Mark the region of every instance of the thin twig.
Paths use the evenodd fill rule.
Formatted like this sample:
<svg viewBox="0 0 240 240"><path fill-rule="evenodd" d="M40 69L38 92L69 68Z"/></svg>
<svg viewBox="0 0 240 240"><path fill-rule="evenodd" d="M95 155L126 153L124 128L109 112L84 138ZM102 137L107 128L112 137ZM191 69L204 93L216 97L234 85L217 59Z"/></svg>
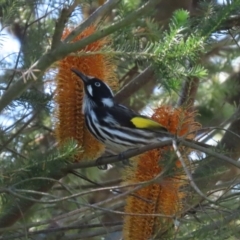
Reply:
<svg viewBox="0 0 240 240"><path fill-rule="evenodd" d="M116 211L113 211L108 208L109 209L104 208L100 208L99 206L104 205L109 205L109 202L111 202L118 199L130 194L142 188L143 187L147 186L152 183L161 181L161 180L165 175L165 173L170 169L168 168L172 166L170 163L164 170L152 179L151 180L140 183L132 184L132 186L135 186L134 189L131 189L125 192L111 198L104 200L93 205L85 204L87 207L80 209L78 209L58 217L54 218L54 221L58 221L64 218L72 217L74 215L80 215L82 212L89 211L89 207L99 209L110 212L123 215L143 216L149 216L149 214L142 214L128 213ZM162 214L151 214L151 216L159 216L163 217L174 218L174 216L169 216Z"/></svg>
<svg viewBox="0 0 240 240"><path fill-rule="evenodd" d="M60 46L58 46L59 53L63 56L70 53L80 49L84 46L85 46L100 39L105 37L119 29L124 27L132 23L135 19L144 14L145 14L158 3L162 0L149 0L148 2L140 7L139 8L128 15L123 19L107 27L103 28L99 30L93 34L73 43L68 44L64 42L68 41L70 39L66 39ZM75 34L72 35L75 36Z"/></svg>
<svg viewBox="0 0 240 240"><path fill-rule="evenodd" d="M36 117L38 113L37 111L26 123L24 123L22 127L18 130L17 131L16 133L11 136L8 140L1 145L0 151L1 151L6 147L7 147L9 143L25 129Z"/></svg>
<svg viewBox="0 0 240 240"><path fill-rule="evenodd" d="M186 105L184 106L188 106L191 108L188 108L190 112L192 110L196 96L199 84L199 79L195 77L191 77L184 81L181 91L180 96L178 100L177 106L181 106Z"/></svg>
<svg viewBox="0 0 240 240"><path fill-rule="evenodd" d="M132 187L136 187L141 186L139 187L145 186L150 184L157 179L162 177L162 175L166 172L162 170L161 174L150 180L133 184L130 184L119 186L120 185L108 187L103 187L96 189L89 190L82 192L77 193L70 196L63 197L61 198L57 198L53 195L48 194L48 193L25 189L15 189L18 184L21 184L25 182L36 180L45 180L57 182L59 183L59 181L50 178L40 177L23 180L21 183L17 183L9 188L2 188L0 192L3 192L11 194L16 197L21 198L35 202L42 203L46 203L50 204L51 203L55 203L82 196L96 192L108 190L112 191L116 189L120 189ZM30 197L29 198L29 194L35 194L43 196L46 196L54 198L53 200L40 200ZM27 196L18 194L19 193L28 193L28 198ZM130 190L126 193L128 194L135 191L137 190Z"/></svg>
<svg viewBox="0 0 240 240"><path fill-rule="evenodd" d="M232 211L231 214L226 215L221 217L221 220L212 222L211 224L208 224L204 226L200 229L190 232L192 233L188 236L186 236L186 238L187 240L190 236L190 239L192 239L196 236L199 236L199 234L204 232L206 233L210 231L217 230L218 230L220 226L224 226L228 223L232 221L232 220L239 219L239 215L240 211L239 206L238 208Z"/></svg>
<svg viewBox="0 0 240 240"><path fill-rule="evenodd" d="M96 23L97 19L99 19L100 15L102 17L114 8L120 1L121 0L110 0L108 1L97 9L82 23L77 27L62 41L66 43L71 41L88 27L94 23Z"/></svg>
<svg viewBox="0 0 240 240"><path fill-rule="evenodd" d="M102 228L98 230L94 231L82 232L78 234L74 234L69 236L65 236L64 239L65 240L79 240L81 239L86 240L86 239L107 234L114 232L120 231L122 230L122 226L116 226L114 227L106 228Z"/></svg>
<svg viewBox="0 0 240 240"><path fill-rule="evenodd" d="M72 5L68 6L70 7L64 8L62 9L59 17L57 23L56 21L54 33L52 38L52 42L51 49L54 49L60 42L65 24L73 11L78 4L78 0L75 0Z"/></svg>
<svg viewBox="0 0 240 240"><path fill-rule="evenodd" d="M133 149L127 151L122 154L118 155L114 155L109 157L100 158L96 160L90 161L83 161L76 163L70 164L72 165L67 166L65 170L68 172L71 170L81 168L97 167L96 166L109 164L116 163L125 159L127 159L136 156L145 152L156 148L160 148L171 144L171 140L167 140L169 141L164 141L157 143L156 143L139 148Z"/></svg>
<svg viewBox="0 0 240 240"><path fill-rule="evenodd" d="M76 229L86 229L99 228L104 226L108 227L113 226L122 225L123 222L103 222L105 223L85 224L80 224L73 226L58 227L35 231L27 231L27 233L21 233L13 234L8 236L4 236L4 238L5 240L18 238L26 236L31 236L39 234L45 234L59 232L63 231L65 232Z"/></svg>
<svg viewBox="0 0 240 240"><path fill-rule="evenodd" d="M78 163L74 163L66 167L65 171L69 171L73 169L83 168L96 167L100 165L104 165L118 162L141 154L147 151L154 149L159 148L170 145L172 143L172 139L167 141L163 141L158 143L150 144L146 146L139 148L129 150L119 155L115 155L110 157L106 157L91 161L82 161ZM213 146L202 143L184 139L183 138L179 138L176 140L185 146L198 150L207 154L218 158L224 161L226 161L239 168L240 168L240 163L239 163L231 158L219 153L213 151L208 148Z"/></svg>
<svg viewBox="0 0 240 240"><path fill-rule="evenodd" d="M131 96L132 96L132 94L138 90L150 81L148 80L151 79L154 75L154 73L151 67L147 67L145 70L133 79L120 90L114 97L117 102L121 102L124 100L125 100Z"/></svg>
<svg viewBox="0 0 240 240"><path fill-rule="evenodd" d="M23 42L22 43L21 39L19 39L21 44L20 49L18 53L18 54L15 64L14 69L16 69L20 60L20 58L22 50L23 46L22 48ZM22 37L25 37L27 31L28 25L28 23L30 20L32 14L31 11L26 22L22 33ZM6 90L8 89L12 82L15 76L16 71L13 71L13 73L5 89Z"/></svg>
<svg viewBox="0 0 240 240"><path fill-rule="evenodd" d="M119 178L117 179L115 179L107 181L102 182L99 184L100 186L90 184L88 185L80 185L82 186L76 185L69 185L70 188L76 190L80 190L92 188L99 188L101 186L113 186L117 184L121 184L119 183L123 180ZM65 190L60 186L55 186L51 189L53 190L60 191Z"/></svg>
<svg viewBox="0 0 240 240"><path fill-rule="evenodd" d="M224 127L228 125L230 123L231 123L239 118L240 118L240 105L239 105L234 113L226 120L222 122L219 126L221 128L222 126L222 129L219 130L223 130L227 131L228 130L224 129ZM205 142L212 138L213 136L216 132L217 131L213 131L206 136L208 137L205 137L201 140ZM213 126L213 130L215 129L219 129L218 128L214 128Z"/></svg>
<svg viewBox="0 0 240 240"><path fill-rule="evenodd" d="M215 152L214 151L204 147L198 145L196 141L196 143L184 140L185 139L180 139L179 141L185 146L198 150L207 154L214 157L219 158L217 159L225 161L227 162L239 168L240 168L240 163L239 163L233 159L222 154Z"/></svg>
<svg viewBox="0 0 240 240"><path fill-rule="evenodd" d="M203 194L202 192L195 183L192 176L185 163L184 159L183 159L181 154L177 146L177 144L175 140L173 140L173 147L184 170L193 189L202 197L206 200L214 204L215 204L215 201L212 200Z"/></svg>

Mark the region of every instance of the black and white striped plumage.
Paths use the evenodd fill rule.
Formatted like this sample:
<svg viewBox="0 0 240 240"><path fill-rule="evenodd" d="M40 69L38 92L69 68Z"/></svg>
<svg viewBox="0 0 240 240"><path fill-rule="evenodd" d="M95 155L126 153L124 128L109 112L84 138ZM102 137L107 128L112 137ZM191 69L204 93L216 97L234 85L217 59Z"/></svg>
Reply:
<svg viewBox="0 0 240 240"><path fill-rule="evenodd" d="M130 149L146 145L150 143L158 142L160 140L168 140L172 138L165 128L160 125L149 118L140 115L125 106L118 104L114 101L114 96L109 86L99 79L97 78L86 76L77 70L72 68L72 71L80 77L84 84L85 94L83 104L83 112L85 116L85 122L90 132L100 141L113 152L118 153Z"/></svg>

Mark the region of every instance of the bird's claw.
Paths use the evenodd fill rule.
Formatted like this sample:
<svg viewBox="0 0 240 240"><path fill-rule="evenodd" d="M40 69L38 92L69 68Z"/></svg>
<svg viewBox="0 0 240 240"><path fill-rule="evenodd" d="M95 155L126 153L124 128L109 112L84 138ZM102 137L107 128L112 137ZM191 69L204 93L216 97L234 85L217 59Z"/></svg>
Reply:
<svg viewBox="0 0 240 240"><path fill-rule="evenodd" d="M127 159L124 152L121 152L118 156L119 160L121 160L123 164L123 165L128 166L132 166L129 160L130 159Z"/></svg>
<svg viewBox="0 0 240 240"><path fill-rule="evenodd" d="M102 157L101 157L97 159L96 162L98 169L103 170L107 170L108 169L108 165L107 164L103 164L101 163Z"/></svg>

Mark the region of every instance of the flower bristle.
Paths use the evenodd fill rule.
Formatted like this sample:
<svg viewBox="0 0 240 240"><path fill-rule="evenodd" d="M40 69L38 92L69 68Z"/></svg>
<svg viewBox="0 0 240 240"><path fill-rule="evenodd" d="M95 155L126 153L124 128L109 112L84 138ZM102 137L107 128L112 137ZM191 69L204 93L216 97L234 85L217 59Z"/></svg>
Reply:
<svg viewBox="0 0 240 240"><path fill-rule="evenodd" d="M152 239L153 236L166 230L173 221L172 219L166 216L177 216L181 212L183 199L187 195L181 188L187 184L185 175L179 160L177 160L171 172L171 176L166 176L157 182L142 188L134 193L138 198L134 196L128 196L125 209L125 213L138 214L146 214L146 216L141 216L125 215L124 222L123 235L125 240L137 239L139 240ZM164 169L164 165L166 164L166 154L173 149L170 145L163 148L151 150L133 158L133 167L123 172L126 183L134 184L150 180L160 175ZM201 127L200 125L194 121L195 113L179 108L173 108L169 106L161 106L154 110L152 118L164 127L168 129L168 131L179 136L185 136L190 139L194 138L194 134L187 134L194 132ZM151 214L158 214L167 215L164 217L151 216ZM186 152L191 150L184 149L185 153Z"/></svg>
<svg viewBox="0 0 240 240"><path fill-rule="evenodd" d="M151 118L159 123L166 128L169 132L178 136L183 136L194 132L195 130L200 128L200 126L198 123L194 122L195 112L191 112L187 110L183 110L182 108L173 108L170 106L166 106L164 105L159 107L154 110L154 113ZM194 136L192 135L188 135L187 138L193 138Z"/></svg>
<svg viewBox="0 0 240 240"><path fill-rule="evenodd" d="M106 39L101 39L88 45L83 49L77 52L75 56L68 56L58 62L58 73L56 77L56 95L55 99L58 106L57 113L56 133L56 137L59 145L63 144L67 139L75 139L78 143L79 146L83 148L83 151L76 156L74 160L78 161L82 159L94 159L101 155L104 150L104 146L93 137L87 129L84 122L84 117L82 113L82 106L84 93L82 81L79 80L78 76L71 71L71 68L75 68L86 75L96 77L105 81L111 88L116 88L117 84L115 72L115 66L111 58L105 54L97 54L85 55L80 53L100 51L110 40ZM96 27L92 25L86 29L75 38L73 42L84 38L92 34L96 31ZM72 29L66 29L62 37L63 40L68 36Z"/></svg>

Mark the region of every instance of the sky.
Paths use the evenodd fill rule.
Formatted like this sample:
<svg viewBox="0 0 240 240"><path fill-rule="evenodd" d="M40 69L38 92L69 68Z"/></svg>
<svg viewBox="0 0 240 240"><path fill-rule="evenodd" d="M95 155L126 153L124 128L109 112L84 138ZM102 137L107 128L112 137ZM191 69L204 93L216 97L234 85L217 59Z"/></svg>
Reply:
<svg viewBox="0 0 240 240"><path fill-rule="evenodd" d="M20 46L20 45L17 39L12 36L4 29L4 30L0 32L0 60L5 57L6 57L7 62L12 63L11 56L11 54L15 54L14 53L18 54ZM0 27L1 29L1 24Z"/></svg>

